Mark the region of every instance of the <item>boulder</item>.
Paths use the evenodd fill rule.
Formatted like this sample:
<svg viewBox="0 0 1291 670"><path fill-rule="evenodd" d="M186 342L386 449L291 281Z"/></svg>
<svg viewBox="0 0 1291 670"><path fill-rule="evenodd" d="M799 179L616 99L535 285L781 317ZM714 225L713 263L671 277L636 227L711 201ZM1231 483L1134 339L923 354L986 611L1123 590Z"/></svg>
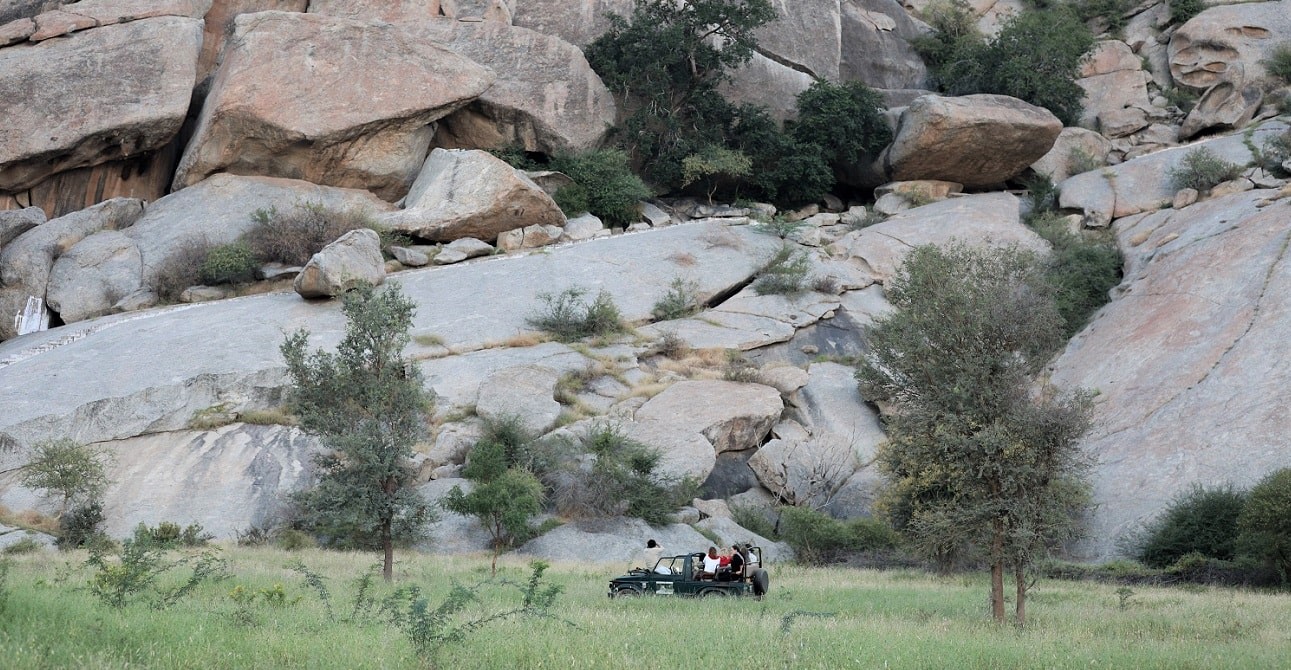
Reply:
<svg viewBox="0 0 1291 670"><path fill-rule="evenodd" d="M398 246L391 246L386 249L394 258L398 262L403 266L412 267L422 267L430 264L430 257L422 251L406 247Z"/></svg>
<svg viewBox="0 0 1291 670"><path fill-rule="evenodd" d="M765 563L791 560L793 556L793 551L786 543L772 541L740 526L731 517L711 517L695 523L696 527L717 536L719 540L718 545L720 549L729 548L737 543L750 543L763 549L762 557Z"/></svg>
<svg viewBox="0 0 1291 670"><path fill-rule="evenodd" d="M1149 75L1141 70L1120 70L1075 80L1077 84L1085 91L1082 113L1079 123L1083 127L1094 129L1107 122L1103 119L1108 115L1118 113L1127 108L1147 109L1150 105L1146 84L1151 79Z"/></svg>
<svg viewBox="0 0 1291 670"><path fill-rule="evenodd" d="M838 296L812 291L805 291L795 296L775 295L758 295L753 288L746 288L735 296L718 306L691 317L652 324L638 329L639 333L648 337L659 337L668 332L695 349L720 348L746 351L789 340L801 329L807 328L823 319L839 306ZM766 236L770 239L778 241L776 237Z"/></svg>
<svg viewBox="0 0 1291 670"><path fill-rule="evenodd" d="M192 185L216 172L296 178L327 185L368 189L389 201L404 196L422 164L435 129L428 125L466 104L490 86L495 77L482 66L391 24L366 24L318 15L283 12L261 12L237 17L218 72L172 183L176 190Z"/></svg>
<svg viewBox="0 0 1291 670"><path fill-rule="evenodd" d="M377 212L391 207L367 192L330 188L293 180L237 176L218 174L195 186L175 193L153 203L139 220L121 233L133 243L141 262L140 271L132 276L123 273L131 265L114 261L132 257L136 253L119 245L120 238L103 243L88 238L84 243L94 245L73 256L60 271L60 286L66 286L68 293L60 292L59 300L71 300L78 287L90 289L76 294L74 300L80 314L103 314L115 308L123 309L128 305L119 299L144 289L157 290L160 276L174 263L196 248L232 243L256 224L253 215L257 210L275 208L286 209L302 202L316 203L328 209L343 210L354 209ZM114 260L106 265L82 264L80 258ZM110 256L103 255L102 250L109 247L115 250ZM119 300L109 302L114 295Z"/></svg>
<svg viewBox="0 0 1291 670"><path fill-rule="evenodd" d="M1084 78L1120 71L1133 71L1142 69L1141 61L1135 54L1131 47L1121 40L1104 40L1097 43L1084 61L1080 64L1079 77Z"/></svg>
<svg viewBox="0 0 1291 670"><path fill-rule="evenodd" d="M1099 133L1081 128L1069 127L1063 129L1051 150L1031 165L1031 169L1038 174L1047 176L1056 184L1075 174L1071 171L1080 168L1079 164L1087 159L1100 167L1106 163L1106 158L1111 149L1111 142Z"/></svg>
<svg viewBox="0 0 1291 670"><path fill-rule="evenodd" d="M773 60L813 78L837 81L840 75L840 59L842 47L842 20L839 0L770 0L770 4L775 11L777 17L756 31L757 50Z"/></svg>
<svg viewBox="0 0 1291 670"><path fill-rule="evenodd" d="M408 25L417 38L442 45L496 72L496 81L471 104L442 121L435 135L435 146L446 148L501 148L511 146L551 154L563 151L581 151L597 147L617 118L613 97L577 47L563 40L498 21L470 22L442 19Z"/></svg>
<svg viewBox="0 0 1291 670"><path fill-rule="evenodd" d="M305 12L311 5L336 5L330 0L316 0L312 3L308 0L213 0L210 10L205 14L205 29L201 53L198 66L198 81L203 81L214 71L224 47L226 37L232 33L235 19L238 15L267 11ZM361 4L358 0L348 0L347 5L356 5ZM393 4L391 0L383 0L382 5Z"/></svg>
<svg viewBox="0 0 1291 670"><path fill-rule="evenodd" d="M364 22L383 22L390 23L415 22L436 19L444 16L443 0L309 0L307 12Z"/></svg>
<svg viewBox="0 0 1291 670"><path fill-rule="evenodd" d="M880 156L876 168L891 181L934 179L960 183L967 187L982 187L1000 184L1016 176L1050 150L1062 129L1062 123L1049 111L1010 97L997 95L971 95L955 98L924 96L914 101L903 114L893 143Z"/></svg>
<svg viewBox="0 0 1291 670"><path fill-rule="evenodd" d="M1241 129L1250 122L1264 101L1263 89L1257 84L1235 85L1229 82L1220 82L1208 89L1196 103L1183 122L1178 135L1180 139L1188 139L1205 130L1230 130Z"/></svg>
<svg viewBox="0 0 1291 670"><path fill-rule="evenodd" d="M433 445L425 455L433 466L463 464L472 447L483 437L482 427L478 421L473 422L453 423L445 424L435 437Z"/></svg>
<svg viewBox="0 0 1291 670"><path fill-rule="evenodd" d="M533 435L541 435L553 428L563 409L562 405L553 398L560 375L555 369L538 365L524 365L504 369L487 377L480 386L476 409L478 415L487 420L497 421L512 417L519 420L525 431Z"/></svg>
<svg viewBox="0 0 1291 670"><path fill-rule="evenodd" d="M42 549L51 549L55 547L56 538L45 533L0 525L0 553L5 553L10 546L29 540L36 542Z"/></svg>
<svg viewBox="0 0 1291 670"><path fill-rule="evenodd" d="M1231 83L1239 87L1263 79L1267 73L1262 62L1291 37L1291 0L1271 1L1210 7L1179 27L1171 36L1168 49L1170 74L1178 84L1200 90L1208 89L1221 82Z"/></svg>
<svg viewBox="0 0 1291 670"><path fill-rule="evenodd" d="M0 251L0 313L6 318L0 318L0 340L16 336L12 316L22 309L29 296L45 299L56 261L83 240L102 230L120 230L132 225L143 215L143 202L127 199L114 199L91 208L50 221L35 227L15 239Z"/></svg>
<svg viewBox="0 0 1291 670"><path fill-rule="evenodd" d="M756 51L749 62L731 72L730 79L719 86L719 92L734 105L749 104L764 107L771 116L779 122L797 118L796 97L810 86L814 80L810 74L790 67Z"/></svg>
<svg viewBox="0 0 1291 670"><path fill-rule="evenodd" d="M1287 218L1291 213L1291 202L1268 189L1203 201L1182 210L1167 210L1131 216L1117 221L1112 228L1126 259L1125 276L1111 303L1102 308L1053 363L1051 381L1063 390L1096 389L1092 431L1081 441L1084 452L1098 456L1093 476L1095 506L1079 557L1104 560L1120 553L1117 542L1160 514L1173 499L1193 485L1248 487L1275 469L1291 466L1291 417L1276 400L1291 381L1291 369L1282 363L1291 326L1291 268L1287 256Z"/></svg>
<svg viewBox="0 0 1291 670"><path fill-rule="evenodd" d="M898 213L884 222L850 233L830 247L831 254L861 268L879 282L884 282L896 273L908 252L916 246L928 244L945 245L957 241L975 245L1001 245L1017 244L1043 253L1049 246L1019 219L1019 199L1007 193L991 193L955 198Z"/></svg>
<svg viewBox="0 0 1291 670"><path fill-rule="evenodd" d="M295 291L304 298L326 298L335 297L363 285L377 286L385 280L385 270L378 233L369 229L357 229L347 233L313 256L293 282Z"/></svg>
<svg viewBox="0 0 1291 670"><path fill-rule="evenodd" d="M441 508L439 502L456 486L468 494L474 486L470 480L459 478L440 478L428 482L417 488L419 496L439 510L439 519L427 526L425 539L417 545L418 550L450 555L480 553L491 551L492 538L475 517L461 515Z"/></svg>
<svg viewBox="0 0 1291 670"><path fill-rule="evenodd" d="M561 237L563 233L563 227L554 225L532 225L524 228L521 248L531 249L545 246L556 243Z"/></svg>
<svg viewBox="0 0 1291 670"><path fill-rule="evenodd" d="M609 13L627 18L631 16L635 0L516 0L512 18L514 25L534 30L540 33L560 38L581 48L585 47L610 29Z"/></svg>
<svg viewBox="0 0 1291 670"><path fill-rule="evenodd" d="M1083 210L1088 221L1105 223L1117 218L1170 206L1175 192L1170 174L1188 152L1204 147L1223 160L1239 165L1250 164L1254 159L1246 142L1258 148L1287 129L1286 123L1270 121L1252 130L1249 139L1242 135L1217 138L1184 147L1174 147L1136 158L1117 165L1071 177L1061 183L1059 203L1062 208Z"/></svg>
<svg viewBox="0 0 1291 670"><path fill-rule="evenodd" d="M47 293L47 304L66 324L109 313L119 301L138 290L138 280L142 273L142 257L133 239L118 231L104 231L89 237L58 258L51 271Z"/></svg>
<svg viewBox="0 0 1291 670"><path fill-rule="evenodd" d="M207 431L181 430L119 440L103 444L116 457L109 474L112 483L104 494L105 532L114 537L128 537L139 522L154 526L165 520L184 526L197 523L220 540L233 540L238 532L253 526L262 528L280 526L286 521L287 495L308 485L314 476L313 456L320 449L316 439L293 427L234 424Z"/></svg>
<svg viewBox="0 0 1291 670"><path fill-rule="evenodd" d="M1097 123L1100 132L1106 137L1115 139L1128 136L1149 126L1148 114L1141 108L1135 107L1126 107L1117 109L1105 110L1098 115Z"/></svg>
<svg viewBox="0 0 1291 670"><path fill-rule="evenodd" d="M58 8L62 4L74 0L0 0L0 26L10 22L33 17L43 12Z"/></svg>
<svg viewBox="0 0 1291 670"><path fill-rule="evenodd" d="M380 221L390 229L408 232L429 241L450 241L466 237L488 240L496 239L500 233L533 225L564 226L565 217L552 198L522 173L488 152L478 151L434 149L408 194L404 210L381 216Z"/></svg>
<svg viewBox="0 0 1291 670"><path fill-rule="evenodd" d="M187 112L195 80L197 59L202 37L202 22L195 18L159 17L81 31L61 39L0 50L0 117L6 120L0 127L0 192L23 191L55 173L159 149L177 134Z"/></svg>
<svg viewBox="0 0 1291 670"><path fill-rule="evenodd" d="M926 30L911 18L896 0L844 0L841 4L841 50L838 74L843 81L860 81L874 88L891 89L906 89L921 88L926 84L927 68L911 44L911 40L923 34Z"/></svg>
<svg viewBox="0 0 1291 670"><path fill-rule="evenodd" d="M578 217L568 220L564 227L564 236L571 241L581 241L593 238L609 232L599 218L589 213L586 213Z"/></svg>
<svg viewBox="0 0 1291 670"><path fill-rule="evenodd" d="M45 223L47 218L43 210L37 207L29 207L18 210L12 210L0 211L0 249L24 233L41 224Z"/></svg>

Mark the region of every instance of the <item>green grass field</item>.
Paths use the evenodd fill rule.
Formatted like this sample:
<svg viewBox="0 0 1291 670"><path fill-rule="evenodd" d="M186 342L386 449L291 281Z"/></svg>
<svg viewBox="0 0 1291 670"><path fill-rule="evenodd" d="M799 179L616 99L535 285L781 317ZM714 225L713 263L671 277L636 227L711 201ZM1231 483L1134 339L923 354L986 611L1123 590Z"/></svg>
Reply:
<svg viewBox="0 0 1291 670"><path fill-rule="evenodd" d="M1027 630L995 626L988 621L985 576L938 577L922 573L771 566L772 590L767 600L607 599L606 583L625 566L556 564L548 574L565 589L551 612L569 622L526 617L495 623L442 650L434 660L443 668L921 668L1291 668L1291 595L1212 588L1168 589L1137 587L1123 609L1114 585L1040 580L1033 589ZM287 565L296 558L326 578L338 619L349 617L354 580L378 560L374 554L225 548L233 578L205 586L167 610L157 612L140 602L117 611L99 602L85 587L92 571L83 567L84 553L15 556L7 581L7 604L0 618L0 666L7 668L428 668L401 631L372 616L356 623L329 620L322 602ZM454 582L472 583L488 578L487 558L455 558L402 554L396 567L396 586L418 584L430 594L433 608ZM462 615L479 615L513 606L520 598L517 589L498 586ZM286 591L282 607L258 601L240 611L230 592L270 589L279 583ZM522 582L530 573L524 561L504 561L498 577ZM378 598L392 589L378 582Z"/></svg>

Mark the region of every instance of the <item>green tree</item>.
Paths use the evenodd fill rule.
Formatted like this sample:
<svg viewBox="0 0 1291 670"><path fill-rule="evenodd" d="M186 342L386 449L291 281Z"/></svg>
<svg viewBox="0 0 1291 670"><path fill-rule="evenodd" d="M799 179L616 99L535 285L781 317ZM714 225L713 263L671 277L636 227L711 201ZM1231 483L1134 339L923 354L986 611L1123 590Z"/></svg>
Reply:
<svg viewBox="0 0 1291 670"><path fill-rule="evenodd" d="M829 163L837 169L856 164L865 154L875 154L892 141L892 132L882 113L883 101L877 93L862 83L854 82L838 85L819 79L797 96L798 120L791 126L791 134L798 142L816 146Z"/></svg>
<svg viewBox="0 0 1291 670"><path fill-rule="evenodd" d="M510 467L497 472L491 472L488 478L474 478L475 485L468 494L455 485L441 501L441 506L450 511L479 519L491 537L493 551L491 569L495 576L498 557L503 551L528 538L532 532L530 521L542 510L543 486L532 473L522 468Z"/></svg>
<svg viewBox="0 0 1291 670"><path fill-rule="evenodd" d="M1238 545L1248 553L1254 554L1269 561L1281 571L1284 585L1291 585L1291 468L1283 468L1270 474L1260 481L1249 493L1246 504L1238 520L1239 536Z"/></svg>
<svg viewBox="0 0 1291 670"><path fill-rule="evenodd" d="M1229 486L1207 488L1197 485L1176 497L1161 516L1148 525L1142 544L1138 550L1138 560L1151 567L1166 568L1190 553L1198 553L1208 558L1231 561L1235 556L1238 533L1238 520L1246 503L1246 494Z"/></svg>
<svg viewBox="0 0 1291 670"><path fill-rule="evenodd" d="M59 516L63 516L72 504L82 505L99 501L110 481L107 475L107 467L111 460L110 455L101 449L64 438L42 442L34 446L32 459L22 468L21 483L28 488L44 490L47 496L56 496L60 499Z"/></svg>
<svg viewBox="0 0 1291 670"><path fill-rule="evenodd" d="M297 495L302 526L320 536L328 546L379 548L384 552L383 577L391 581L394 543L414 539L431 516L431 510L412 488L416 480L408 460L425 427L425 415L430 401L416 368L401 356L407 341L415 306L395 284L383 291L364 286L345 295L342 308L347 320L346 333L335 353L307 350L309 332L302 330L290 335L280 348L292 381L291 404L304 429L319 436L329 451L316 457L320 480L315 487Z"/></svg>
<svg viewBox="0 0 1291 670"><path fill-rule="evenodd" d="M1026 570L1039 550L1072 537L1077 530L1076 513L1088 502L1087 463L1075 444L1087 427L1089 404L1084 394L1061 396L1048 387L1034 393L1034 376L1063 339L1063 325L1037 257L1017 248L981 250L959 245L944 250L929 246L915 248L886 289L896 312L875 322L867 334L870 352L857 374L865 398L896 405L887 425L889 438L878 457L891 482L885 501L892 523L910 535L915 547L932 556L944 557L970 547L983 552L990 567L992 614L997 621L1004 621L1004 572L1011 565L1016 583L1016 619L1025 623Z"/></svg>
<svg viewBox="0 0 1291 670"><path fill-rule="evenodd" d="M720 138L732 115L732 107L716 92L719 84L729 79L729 71L751 60L756 42L755 31L776 17L769 0L694 0L683 4L667 0L636 0L630 20L611 15L611 28L585 50L589 63L619 100L626 115L620 139L653 183L675 188L682 180L682 161Z"/></svg>
<svg viewBox="0 0 1291 670"><path fill-rule="evenodd" d="M708 184L706 191L708 202L712 205L714 195L720 183L720 177L735 178L747 177L752 171L752 161L741 152L710 144L699 153L686 157L683 161L683 180L681 185L685 187L697 182L704 182Z"/></svg>

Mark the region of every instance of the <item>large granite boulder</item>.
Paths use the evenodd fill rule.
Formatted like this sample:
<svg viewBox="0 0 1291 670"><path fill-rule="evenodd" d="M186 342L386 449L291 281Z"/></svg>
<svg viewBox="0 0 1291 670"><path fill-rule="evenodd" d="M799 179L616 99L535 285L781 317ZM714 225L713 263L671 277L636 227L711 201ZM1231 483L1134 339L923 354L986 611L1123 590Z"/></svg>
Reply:
<svg viewBox="0 0 1291 670"><path fill-rule="evenodd" d="M1053 363L1051 381L1061 388L1097 391L1093 428L1083 441L1084 451L1096 457L1092 527L1080 549L1084 558L1103 559L1119 554L1117 542L1163 511L1172 498L1194 484L1248 486L1275 469L1291 466L1291 418L1280 401L1291 381L1291 369L1283 363L1291 327L1291 268L1287 255L1291 199L1267 200L1278 195L1271 191L1253 191L1197 203L1183 210L1166 210L1122 218L1112 226L1127 261L1124 279L1116 295Z"/></svg>
<svg viewBox="0 0 1291 670"><path fill-rule="evenodd" d="M408 194L404 210L381 216L381 222L391 229L409 232L427 241L449 241L469 237L481 240L494 240L500 233L535 225L564 226L565 217L552 198L524 174L488 152L477 151L434 149Z"/></svg>
<svg viewBox="0 0 1291 670"><path fill-rule="evenodd" d="M1050 150L1062 129L1062 123L1050 111L1007 96L982 94L957 97L924 96L915 100L902 115L892 145L883 151L875 167L890 181L933 179L960 183L967 187L983 187L1001 184L1015 177Z"/></svg>
<svg viewBox="0 0 1291 670"><path fill-rule="evenodd" d="M1030 166L1036 174L1047 176L1056 184L1081 171L1088 171L1090 166L1081 164L1089 162L1095 167L1104 166L1112 147L1111 142L1099 133L1082 128L1070 127L1063 129L1051 150Z"/></svg>
<svg viewBox="0 0 1291 670"><path fill-rule="evenodd" d="M0 133L0 192L21 191L60 171L92 165L157 149L173 139L186 115L195 81L198 52L202 38L202 21L192 18L167 16L86 29L59 39L0 48Z"/></svg>
<svg viewBox="0 0 1291 670"><path fill-rule="evenodd" d="M848 234L829 248L834 256L859 267L881 284L894 275L911 249L925 244L946 245L957 241L970 244L999 246L1017 245L1040 252L1048 250L1048 244L1020 220L1018 199L1009 193L991 193L954 198L901 212L883 222Z"/></svg>
<svg viewBox="0 0 1291 670"><path fill-rule="evenodd" d="M494 77L486 68L391 24L367 24L313 14L264 12L237 17L218 72L173 180L175 190L190 186L216 172L295 178L327 185L368 189L391 201L407 192L424 159L435 130L430 124L466 104L490 86Z"/></svg>
<svg viewBox="0 0 1291 670"><path fill-rule="evenodd" d="M128 537L139 522L154 526L165 520L184 526L196 522L219 540L231 540L250 527L280 527L287 521L288 503L287 495L310 484L314 469L312 458L319 448L316 440L293 427L234 424L212 430L165 432L117 441L107 445L116 459L110 474L113 483L104 494L105 532L114 537Z"/></svg>
<svg viewBox="0 0 1291 670"><path fill-rule="evenodd" d="M214 71L224 47L226 36L232 33L235 18L240 15L266 11L304 12L313 5L331 5L336 4L327 0L316 0L312 3L308 0L213 0L210 9L205 16L205 29L201 53L198 66L198 80L203 81ZM345 4L361 4L350 0ZM388 0L382 4L394 4Z"/></svg>
<svg viewBox="0 0 1291 670"><path fill-rule="evenodd" d="M1151 80L1151 74L1143 70L1141 61L1123 42L1110 40L1100 42L1082 67L1081 77L1075 81L1085 92L1082 104L1081 126L1093 129L1111 130L1114 135L1115 118L1124 115L1127 109L1144 110L1151 107L1146 84Z"/></svg>
<svg viewBox="0 0 1291 670"><path fill-rule="evenodd" d="M757 447L779 417L784 405L776 389L760 385L721 381L686 381L676 383L648 401L635 413L633 422L626 427L629 437L659 450L662 456L658 472L670 477L693 476L702 482L714 468L717 452L740 451Z"/></svg>
<svg viewBox="0 0 1291 670"><path fill-rule="evenodd" d="M1291 39L1291 0L1270 1L1210 7L1179 27L1171 37L1168 49L1170 74L1178 84L1196 89L1207 89L1223 81L1240 86L1263 78L1266 72L1262 61L1271 55L1276 48Z"/></svg>
<svg viewBox="0 0 1291 670"><path fill-rule="evenodd" d="M296 277L294 283L294 290L304 298L332 298L364 285L375 286L383 282L385 277L384 263L378 234L370 229L359 229L350 231L315 254Z"/></svg>
<svg viewBox="0 0 1291 670"><path fill-rule="evenodd" d="M923 88L927 78L927 68L909 41L925 33L926 28L913 20L896 0L844 0L841 4L841 56L839 66L840 78L845 81L860 81L874 88L893 89Z"/></svg>
<svg viewBox="0 0 1291 670"><path fill-rule="evenodd" d="M498 148L514 146L550 154L560 151L581 151L598 146L617 117L613 97L577 47L559 38L496 21L469 22L443 19L409 24L408 29L420 39L439 44L493 70L497 80L467 107L443 120L435 136L435 146L447 148Z"/></svg>
<svg viewBox="0 0 1291 670"><path fill-rule="evenodd" d="M1235 84L1225 81L1216 84L1205 92L1190 111L1179 129L1179 139L1188 139L1206 130L1232 130L1244 128L1259 110L1264 100L1263 88L1260 83Z"/></svg>
<svg viewBox="0 0 1291 670"><path fill-rule="evenodd" d="M16 336L12 316L20 310L30 296L45 299L52 275L57 276L55 269L58 261L83 240L103 230L113 231L127 228L135 223L143 214L143 202L130 199L114 199L84 210L36 226L0 249L0 313L6 318L0 318L0 340Z"/></svg>
<svg viewBox="0 0 1291 670"><path fill-rule="evenodd" d="M29 207L21 209L0 211L0 251L6 245L24 233L37 226L46 222L47 218L43 210L37 207Z"/></svg>
<svg viewBox="0 0 1291 670"><path fill-rule="evenodd" d="M1170 148L1130 160L1120 164L1074 176L1061 183L1059 203L1062 208L1083 210L1089 223L1104 226L1113 219L1170 206L1176 191L1170 174L1188 153L1203 147L1225 161L1239 165L1249 165L1254 159L1247 143L1257 148L1286 130L1287 124L1277 121L1269 121L1252 130L1248 139L1244 134L1213 139L1183 147Z"/></svg>
<svg viewBox="0 0 1291 670"><path fill-rule="evenodd" d="M516 0L512 20L515 25L560 38L581 48L585 47L610 29L609 13L627 18L631 16L635 0Z"/></svg>
<svg viewBox="0 0 1291 670"><path fill-rule="evenodd" d="M842 42L842 20L839 0L769 0L778 17L756 31L758 50L775 60L812 77L834 81L839 77Z"/></svg>
<svg viewBox="0 0 1291 670"><path fill-rule="evenodd" d="M488 376L479 387L476 413L484 419L498 421L515 417L529 434L543 435L554 426L562 411L562 405L553 398L560 376L559 372L551 367L535 364L506 368Z"/></svg>
<svg viewBox="0 0 1291 670"><path fill-rule="evenodd" d="M77 306L64 320L70 323L75 315L92 316L109 312L124 298L140 290L155 289L160 276L170 264L193 248L232 243L256 224L252 215L258 210L276 208L284 211L302 202L317 203L328 209L340 210L357 209L376 213L391 207L367 192L325 187L294 180L219 174L197 185L170 195L152 204L141 218L118 236L102 241L91 237L71 248L71 254L55 263L55 274L60 278L56 300Z"/></svg>

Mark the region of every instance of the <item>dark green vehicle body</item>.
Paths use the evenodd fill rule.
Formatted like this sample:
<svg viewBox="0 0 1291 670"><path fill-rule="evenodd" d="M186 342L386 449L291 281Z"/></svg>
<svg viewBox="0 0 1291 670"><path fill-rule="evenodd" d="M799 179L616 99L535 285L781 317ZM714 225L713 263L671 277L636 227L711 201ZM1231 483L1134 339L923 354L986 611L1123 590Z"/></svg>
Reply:
<svg viewBox="0 0 1291 670"><path fill-rule="evenodd" d="M691 554L660 558L656 565L651 568L635 568L627 574L610 580L608 596L613 597L655 595L697 596L701 597L716 596L755 596L753 586L747 578L736 581L717 581L709 579L699 579L704 553ZM761 553L759 548L753 548L759 558Z"/></svg>

